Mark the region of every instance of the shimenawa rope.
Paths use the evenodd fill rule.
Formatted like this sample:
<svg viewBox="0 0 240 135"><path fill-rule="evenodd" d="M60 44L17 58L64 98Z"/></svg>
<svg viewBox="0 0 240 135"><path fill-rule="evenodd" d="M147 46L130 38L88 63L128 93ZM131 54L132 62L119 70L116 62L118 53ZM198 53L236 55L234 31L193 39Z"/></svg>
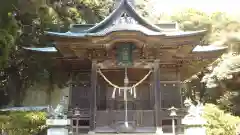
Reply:
<svg viewBox="0 0 240 135"><path fill-rule="evenodd" d="M134 98L136 98L136 87L141 84L144 80L146 80L148 76L152 73L152 70L149 71L140 81L133 85L129 87L121 87L112 83L101 71L99 68L98 71L97 71L109 85L111 85L114 89L113 88L112 98L115 98L117 88L119 90L118 93L120 95L122 90L123 92L124 90L124 100L128 100L126 99L127 97L127 91L129 91L131 95L133 95Z"/></svg>

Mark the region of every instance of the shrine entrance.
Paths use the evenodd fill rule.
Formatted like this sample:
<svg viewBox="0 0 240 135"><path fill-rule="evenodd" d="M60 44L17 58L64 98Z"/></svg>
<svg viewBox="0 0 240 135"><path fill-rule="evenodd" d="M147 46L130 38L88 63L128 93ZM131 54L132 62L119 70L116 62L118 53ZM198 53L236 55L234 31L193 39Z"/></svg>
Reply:
<svg viewBox="0 0 240 135"><path fill-rule="evenodd" d="M70 80L75 82L71 88L69 112L74 108L78 108L73 113L74 116L68 115L72 120L74 131L77 135L80 131L84 131L106 133L139 133L154 133L171 132L171 119L168 108L175 105L180 111L183 106L181 104L182 99L181 94L181 82L199 71L192 70L191 60L216 58L225 50L219 49L210 51L202 49L195 50L202 40L206 33L206 30L198 31L183 31L179 30L177 23L171 23L152 24L145 20L137 13L133 4L130 0L116 0L117 4L116 8L108 17L98 24L92 25L76 24L71 27L69 31L64 33L54 32L46 32L46 36L51 42L54 41L54 46L52 50L61 54L61 56L55 58L60 68L70 72L82 79ZM181 119L184 115L184 112L178 111L177 124L177 128L181 127ZM181 130L175 129L178 133ZM206 63L200 66L206 66Z"/></svg>
<svg viewBox="0 0 240 135"><path fill-rule="evenodd" d="M142 131L149 132L155 132L154 111L154 92L151 86L152 69L140 69L128 68L130 69L124 68L126 69L114 69L116 70L105 72L108 70L98 70L98 71L102 85L105 85L105 97L106 101L97 98L97 105L98 108L96 114L96 127L95 131L98 132L144 132ZM106 108L99 108L98 103L101 104L104 102L106 103ZM96 93L100 93L104 90L101 89Z"/></svg>

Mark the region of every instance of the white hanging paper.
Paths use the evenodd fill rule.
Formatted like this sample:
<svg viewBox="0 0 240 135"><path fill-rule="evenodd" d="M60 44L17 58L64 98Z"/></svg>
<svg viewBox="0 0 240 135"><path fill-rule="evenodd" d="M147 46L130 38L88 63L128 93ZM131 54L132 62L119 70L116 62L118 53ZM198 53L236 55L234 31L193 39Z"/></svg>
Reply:
<svg viewBox="0 0 240 135"><path fill-rule="evenodd" d="M133 90L134 98L136 98L136 87L133 87Z"/></svg>
<svg viewBox="0 0 240 135"><path fill-rule="evenodd" d="M125 87L124 92L124 101L128 100L127 99L127 89Z"/></svg>
<svg viewBox="0 0 240 135"><path fill-rule="evenodd" d="M118 91L118 95L121 96L121 89L119 87Z"/></svg>
<svg viewBox="0 0 240 135"><path fill-rule="evenodd" d="M130 90L131 96L133 93L133 88L131 88Z"/></svg>
<svg viewBox="0 0 240 135"><path fill-rule="evenodd" d="M112 98L115 99L116 89L116 88L113 89Z"/></svg>

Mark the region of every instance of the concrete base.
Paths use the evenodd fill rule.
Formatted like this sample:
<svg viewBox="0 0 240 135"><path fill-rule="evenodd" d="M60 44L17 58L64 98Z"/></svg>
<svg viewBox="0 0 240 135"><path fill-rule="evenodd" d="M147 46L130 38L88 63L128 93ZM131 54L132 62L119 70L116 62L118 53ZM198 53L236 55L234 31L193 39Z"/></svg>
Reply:
<svg viewBox="0 0 240 135"><path fill-rule="evenodd" d="M91 135L95 135L95 132L93 131L89 131L88 134Z"/></svg>
<svg viewBox="0 0 240 135"><path fill-rule="evenodd" d="M206 135L206 129L203 127L191 127L184 130L184 135Z"/></svg>
<svg viewBox="0 0 240 135"><path fill-rule="evenodd" d="M68 125L70 125L70 120L68 119L47 119L46 124L49 127L47 131L47 135L69 135L69 130L67 128Z"/></svg>
<svg viewBox="0 0 240 135"><path fill-rule="evenodd" d="M59 128L55 127L57 128L49 128L47 131L47 135L68 135L69 133L68 134L68 129L64 128Z"/></svg>

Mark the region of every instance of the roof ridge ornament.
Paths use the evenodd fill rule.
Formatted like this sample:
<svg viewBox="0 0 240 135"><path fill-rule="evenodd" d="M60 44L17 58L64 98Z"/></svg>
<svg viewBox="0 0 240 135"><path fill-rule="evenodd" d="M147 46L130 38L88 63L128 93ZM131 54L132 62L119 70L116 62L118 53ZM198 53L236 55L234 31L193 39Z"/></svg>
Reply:
<svg viewBox="0 0 240 135"><path fill-rule="evenodd" d="M113 22L113 25L120 24L138 24L138 22L132 17L127 14L129 13L123 12L121 16Z"/></svg>
<svg viewBox="0 0 240 135"><path fill-rule="evenodd" d="M135 8L135 0L123 0L126 2Z"/></svg>
<svg viewBox="0 0 240 135"><path fill-rule="evenodd" d="M121 4L125 4L124 3L129 5L133 7L134 9L135 7L135 0L115 0L114 7L114 9L117 9Z"/></svg>

